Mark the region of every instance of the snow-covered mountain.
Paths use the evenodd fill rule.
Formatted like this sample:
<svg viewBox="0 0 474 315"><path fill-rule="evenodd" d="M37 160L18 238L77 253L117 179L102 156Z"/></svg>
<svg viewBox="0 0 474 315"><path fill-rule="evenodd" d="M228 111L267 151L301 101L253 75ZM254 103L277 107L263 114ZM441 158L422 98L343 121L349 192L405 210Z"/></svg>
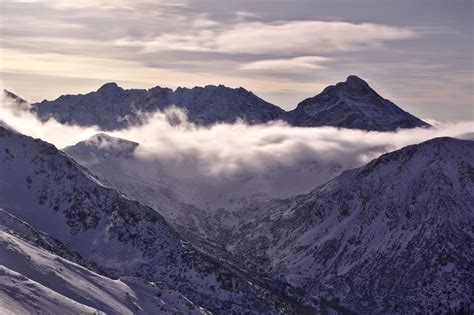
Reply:
<svg viewBox="0 0 474 315"><path fill-rule="evenodd" d="M85 126L98 125L104 130L120 129L133 124L139 124L142 120L142 114L150 113L167 108L174 105L185 110L190 121L198 124L207 125L220 122L232 123L241 118L249 123L261 123L280 119L284 111L278 107L263 100L252 93L242 88L233 89L222 85L188 88L178 88L174 91L168 88L155 87L148 90L140 89L124 90L115 83L107 83L96 91L83 95L64 95L53 101L44 101L34 104L32 109L41 119L46 120L52 117L62 123L71 123Z"/></svg>
<svg viewBox="0 0 474 315"><path fill-rule="evenodd" d="M315 96L302 101L294 110L288 113L287 121L292 125L309 127L320 126L332 126L346 128L367 130L388 131L395 130L399 128L411 128L429 126L428 124L403 110L388 100L383 98L376 92L363 80L356 76L352 75L347 78L345 82L340 82L333 86L329 86L323 90L323 92Z"/></svg>
<svg viewBox="0 0 474 315"><path fill-rule="evenodd" d="M306 298L336 302L345 308L360 314L445 312L457 309L474 309L474 276L472 266L474 235L474 141L445 138L437 138L420 144L410 146L381 156L363 167L345 172L333 180L304 195L260 204L242 210L241 222L235 224L233 228L221 231L221 240L233 254L255 269L300 288Z"/></svg>
<svg viewBox="0 0 474 315"><path fill-rule="evenodd" d="M143 114L150 113L175 105L187 112L189 120L200 125L208 125L221 122L232 123L240 119L252 124L259 124L277 120L286 121L291 125L308 127L327 126L383 131L424 126L429 125L401 109L372 90L365 81L355 76L349 76L346 81L326 88L321 94L303 101L294 110L287 112L277 106L269 103L243 88L232 89L222 85L188 88L178 88L174 90L157 86L148 90L140 89L124 90L115 83L107 83L96 91L83 95L64 95L53 101L45 100L39 103L33 104L32 110L42 121L53 117L60 122L88 126L96 125L105 130L116 130L135 124L140 124L143 120Z"/></svg>
<svg viewBox="0 0 474 315"><path fill-rule="evenodd" d="M53 146L40 140L31 138L0 127L0 207L7 209L9 213L64 244L69 249L95 264L110 276L117 277L139 277L152 282L159 281L182 293L194 303L216 313L276 313L286 310L289 302L283 297L277 296L253 282L251 278L227 267L218 261L195 250L192 245L184 241L165 221L156 211L127 198L117 191L105 186L90 173Z"/></svg>
<svg viewBox="0 0 474 315"><path fill-rule="evenodd" d="M66 248L63 244L16 218L4 210L0 210L0 314L31 314L35 313L48 314L173 314L181 313L192 314L207 314L207 311L196 306L181 294L162 283L151 283L140 278L126 277L119 279L112 279L84 267L85 260L81 258L81 265L64 258L65 254L72 255L68 249L60 255L54 254L59 250ZM78 257L78 253L74 253L74 257Z"/></svg>
<svg viewBox="0 0 474 315"><path fill-rule="evenodd" d="M137 156L135 151L140 144L100 133L73 146L66 147L63 151L69 156L95 174L99 176L102 182L124 193L130 198L135 200L156 210L179 232L184 236L195 241L198 236L206 235L209 226L207 222L210 214L191 204L193 200L180 189L179 193L171 188L176 184L176 179L170 177L163 169L159 161L148 158L142 159ZM188 183L187 191L199 190L198 186L193 183Z"/></svg>

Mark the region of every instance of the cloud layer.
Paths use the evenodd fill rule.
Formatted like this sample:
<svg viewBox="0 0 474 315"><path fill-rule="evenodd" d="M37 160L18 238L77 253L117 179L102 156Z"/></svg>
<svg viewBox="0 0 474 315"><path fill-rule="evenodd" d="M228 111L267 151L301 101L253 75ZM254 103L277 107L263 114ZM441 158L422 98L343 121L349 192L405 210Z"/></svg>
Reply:
<svg viewBox="0 0 474 315"><path fill-rule="evenodd" d="M347 169L360 166L383 153L439 136L463 137L474 131L472 121L447 124L430 121L435 127L428 129L421 128L391 132L369 132L328 127L312 128L292 127L280 122L264 125L220 124L209 127L199 127L187 121L185 113L174 108L163 113L159 112L144 118L146 123L141 126L107 134L140 143L133 159L124 161L122 172L128 176L140 176L144 182L164 184L178 190L185 201L204 207L210 205L217 207L224 204L229 199L237 199L258 194L270 197L284 197L307 192ZM85 128L63 125L53 120L41 123L21 105L4 99L0 108L1 119L20 132L52 143L61 148L86 139L100 131L96 128Z"/></svg>

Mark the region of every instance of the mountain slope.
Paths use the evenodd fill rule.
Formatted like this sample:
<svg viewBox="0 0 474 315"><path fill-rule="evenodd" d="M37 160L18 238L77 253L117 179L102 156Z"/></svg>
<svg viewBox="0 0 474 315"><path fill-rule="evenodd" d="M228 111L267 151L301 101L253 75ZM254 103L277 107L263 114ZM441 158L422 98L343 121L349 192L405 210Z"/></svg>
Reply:
<svg viewBox="0 0 474 315"><path fill-rule="evenodd" d="M7 229L0 226L0 301L0 310L2 314L10 312L15 314L40 312L51 314L95 314L101 312L109 314L154 314L158 313L171 314L180 313L198 314L206 312L195 306L178 292L169 289L163 284L152 284L137 278L125 278L118 280L113 280L95 273L22 239L19 235L11 232L12 225Z"/></svg>
<svg viewBox="0 0 474 315"><path fill-rule="evenodd" d="M179 88L174 91L167 88L155 87L148 90L139 89L125 90L113 83L107 83L96 91L83 95L64 95L53 101L43 101L39 103L33 104L32 110L44 121L53 116L58 122L76 124L84 126L98 125L104 130L122 129L132 124L139 124L142 120L142 114L150 113L167 108L174 105L185 110L191 122L206 125L217 123L232 123L241 118L249 123L262 123L280 119L284 111L276 106L264 101L252 93L242 88L234 89L221 85L217 86L195 87L191 89L185 88Z"/></svg>
<svg viewBox="0 0 474 315"><path fill-rule="evenodd" d="M243 278L213 259L196 251L191 245L183 241L156 211L126 198L116 190L106 187L92 175L50 144L15 133L0 127L0 207L8 209L10 213L62 242L68 247L94 263L108 274L115 277L138 276L150 281L160 281L183 293L195 303L217 313L239 313L243 312L268 313L278 313L280 308L285 309L285 301L260 287L247 278Z"/></svg>
<svg viewBox="0 0 474 315"><path fill-rule="evenodd" d="M244 210L247 215L233 231L226 231L227 249L256 269L301 288L309 301L313 298L335 302L357 313L386 313L445 312L463 307L473 309L474 275L472 271L474 224L474 141L439 138L383 155L363 167L345 172L338 177L308 194L255 206L253 217L248 215L252 209Z"/></svg>
<svg viewBox="0 0 474 315"><path fill-rule="evenodd" d="M303 101L292 111L287 114L287 120L291 125L308 127L321 126L331 126L345 128L368 130L387 131L395 130L399 128L411 128L429 126L428 124L403 110L388 100L384 99L378 94L364 81L356 76L350 75L347 80L325 88L323 92L313 97Z"/></svg>

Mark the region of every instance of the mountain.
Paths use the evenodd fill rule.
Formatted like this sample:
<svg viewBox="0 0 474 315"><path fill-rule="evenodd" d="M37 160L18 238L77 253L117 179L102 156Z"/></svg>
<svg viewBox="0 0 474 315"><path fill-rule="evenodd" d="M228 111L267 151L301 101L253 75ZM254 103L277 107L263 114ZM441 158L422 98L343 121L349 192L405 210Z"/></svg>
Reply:
<svg viewBox="0 0 474 315"><path fill-rule="evenodd" d="M437 138L420 144L409 146L381 156L363 167L347 171L308 194L262 203L242 210L241 220L229 229L221 231L220 238L228 250L251 268L299 288L306 299L333 302L348 310L361 314L426 313L473 309L474 276L472 271L474 212L474 141L445 138Z"/></svg>
<svg viewBox="0 0 474 315"><path fill-rule="evenodd" d="M124 196L119 192L106 186L88 171L48 143L22 135L0 127L0 206L12 215L62 243L70 250L91 262L111 277L139 277L151 282L162 282L174 290L182 293L194 303L216 313L278 313L290 309L293 304L284 297L276 295L254 282L251 278L196 250L176 233L156 211Z"/></svg>
<svg viewBox="0 0 474 315"><path fill-rule="evenodd" d="M326 88L321 94L303 101L294 110L287 112L277 106L269 103L243 88L232 89L222 85L188 88L178 88L174 90L157 86L148 90L140 89L124 90L115 83L107 83L96 91L83 95L64 95L53 101L44 101L34 104L31 110L43 121L53 117L59 122L87 126L97 125L104 130L115 130L142 123L145 114L165 109L173 105L186 111L190 121L200 125L209 125L217 123L232 123L240 119L252 124L260 124L279 120L287 122L291 125L308 127L329 126L367 130L388 131L404 128L424 127L429 125L401 109L394 104L378 95L366 82L355 76L349 76L346 81Z"/></svg>
<svg viewBox="0 0 474 315"><path fill-rule="evenodd" d="M196 237L209 228L207 222L209 214L188 202L186 195L173 189L173 185L176 181L171 179L164 171L159 161L148 158L142 159L135 153L140 144L130 141L100 133L75 145L64 148L65 153L79 163L100 177L101 182L120 191L133 199L156 210L179 232L184 236L195 241ZM187 190L198 190L193 182Z"/></svg>
<svg viewBox="0 0 474 315"><path fill-rule="evenodd" d="M34 313L63 314L170 314L182 313L191 314L208 314L206 310L199 308L178 292L168 287L163 283L151 283L139 278L129 277L118 279L112 279L83 266L85 261L78 264L64 258L64 252L59 255L53 251L66 248L63 244L16 218L4 210L0 210L0 301L0 314L27 314ZM78 253L74 253L74 257L78 257Z"/></svg>
<svg viewBox="0 0 474 315"><path fill-rule="evenodd" d="M83 95L64 95L53 101L44 101L34 104L32 109L43 121L53 117L60 122L85 126L98 125L104 130L111 130L124 128L130 125L142 123L142 114L150 113L167 108L174 105L185 110L190 121L198 124L205 125L217 123L232 123L241 118L249 123L262 123L279 119L285 111L276 106L264 101L252 93L242 88L234 89L221 85L217 86L195 87L190 89L186 88L179 88L174 91L170 89L157 86L148 90L140 89L125 90L114 83L107 83L96 91Z"/></svg>
<svg viewBox="0 0 474 315"><path fill-rule="evenodd" d="M311 127L318 126L331 126L345 128L381 131L391 131L400 128L405 128L426 127L430 125L403 110L388 100L383 98L376 92L363 80L356 76L352 75L343 82L337 83L336 85L325 88L322 93L307 99L298 104L296 108L288 113L287 121L292 125L297 126Z"/></svg>

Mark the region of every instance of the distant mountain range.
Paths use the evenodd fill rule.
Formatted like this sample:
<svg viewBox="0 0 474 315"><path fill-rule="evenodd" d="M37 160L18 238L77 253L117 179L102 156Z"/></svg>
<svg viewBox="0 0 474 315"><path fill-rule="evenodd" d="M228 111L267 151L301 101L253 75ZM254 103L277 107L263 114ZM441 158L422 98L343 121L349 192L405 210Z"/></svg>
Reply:
<svg viewBox="0 0 474 315"><path fill-rule="evenodd" d="M201 87L169 89L157 86L148 90L140 89L125 90L114 83L107 83L96 91L83 95L64 95L53 101L44 101L33 104L32 111L43 120L53 117L60 122L85 126L97 125L104 130L115 130L142 123L142 114L162 110L174 105L186 111L190 121L200 125L209 125L217 123L232 123L240 119L252 124L258 124L281 120L295 126L311 127L316 126L331 126L367 130L389 131L401 128L409 128L429 126L427 123L404 111L394 104L378 95L364 80L352 75L345 81L326 88L321 94L303 101L292 111L287 112L277 106L270 104L244 88L233 89L222 85Z"/></svg>

